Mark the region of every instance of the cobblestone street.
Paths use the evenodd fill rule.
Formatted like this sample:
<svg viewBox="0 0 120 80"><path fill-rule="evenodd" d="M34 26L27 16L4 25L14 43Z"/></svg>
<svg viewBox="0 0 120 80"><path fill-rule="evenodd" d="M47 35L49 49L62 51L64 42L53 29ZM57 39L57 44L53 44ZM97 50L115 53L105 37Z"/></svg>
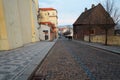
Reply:
<svg viewBox="0 0 120 80"><path fill-rule="evenodd" d="M76 62L68 52L65 48L65 45L64 47L62 43L61 45L61 40L58 40L54 47L49 54L39 69L36 73L36 79L38 75L39 76L46 79L47 80L83 80L81 79L87 80L88 78L85 72L84 71Z"/></svg>
<svg viewBox="0 0 120 80"><path fill-rule="evenodd" d="M82 44L74 41L70 41L66 39L59 39L56 43L55 45L49 53L47 57L45 59L41 65L38 69L33 77L33 80L68 80L120 80L120 56L116 54L99 49Z"/></svg>
<svg viewBox="0 0 120 80"><path fill-rule="evenodd" d="M65 1L59 0L0 0L0 80L120 80L120 4L119 6L120 0L63 0Z"/></svg>

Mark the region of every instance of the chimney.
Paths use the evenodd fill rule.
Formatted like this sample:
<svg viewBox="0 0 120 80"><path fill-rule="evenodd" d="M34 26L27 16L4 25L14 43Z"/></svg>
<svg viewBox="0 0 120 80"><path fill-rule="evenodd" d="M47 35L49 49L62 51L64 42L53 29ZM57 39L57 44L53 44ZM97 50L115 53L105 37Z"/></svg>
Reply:
<svg viewBox="0 0 120 80"><path fill-rule="evenodd" d="M95 6L96 5L92 4L91 8L94 8Z"/></svg>
<svg viewBox="0 0 120 80"><path fill-rule="evenodd" d="M85 8L85 11L87 11L87 8Z"/></svg>

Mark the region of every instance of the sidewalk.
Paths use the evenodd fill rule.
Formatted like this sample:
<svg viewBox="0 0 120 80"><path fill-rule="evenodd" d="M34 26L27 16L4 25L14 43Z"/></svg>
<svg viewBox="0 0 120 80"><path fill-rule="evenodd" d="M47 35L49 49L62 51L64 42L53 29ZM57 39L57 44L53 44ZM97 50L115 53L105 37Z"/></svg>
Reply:
<svg viewBox="0 0 120 80"><path fill-rule="evenodd" d="M26 45L23 47L8 51L4 51L0 52L0 80L27 80L35 69L36 67L37 69L37 67L44 58L55 43L55 41L53 42L38 42Z"/></svg>
<svg viewBox="0 0 120 80"><path fill-rule="evenodd" d="M120 46L107 46L103 44L95 43L91 43L84 41L73 40L73 41L81 43L87 45L98 48L109 51L115 53L120 54Z"/></svg>

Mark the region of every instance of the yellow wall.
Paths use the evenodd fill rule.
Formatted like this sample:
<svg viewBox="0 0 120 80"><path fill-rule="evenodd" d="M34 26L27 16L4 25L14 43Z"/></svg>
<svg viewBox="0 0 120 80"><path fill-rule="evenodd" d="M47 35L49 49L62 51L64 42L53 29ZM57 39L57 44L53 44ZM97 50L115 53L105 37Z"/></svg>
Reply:
<svg viewBox="0 0 120 80"><path fill-rule="evenodd" d="M103 35L96 36L98 35L94 36L91 36L91 40L92 42L105 43L105 36Z"/></svg>
<svg viewBox="0 0 120 80"><path fill-rule="evenodd" d="M108 44L111 45L120 45L120 36L108 36ZM105 35L97 35L95 36L91 36L91 42L96 42L104 44L105 42ZM89 36L85 36L84 39L85 41L89 41Z"/></svg>
<svg viewBox="0 0 120 80"><path fill-rule="evenodd" d="M31 2L34 0L0 0L0 50L7 50L17 48L23 46L23 45L31 42L35 42L39 40L39 36L38 29L37 29L39 26L37 22L37 18L36 3Z"/></svg>
<svg viewBox="0 0 120 80"><path fill-rule="evenodd" d="M23 44L22 38L21 25L19 11L18 5L19 7L18 0L3 0L3 4L5 16L6 26L8 38L10 49L16 48L22 46Z"/></svg>
<svg viewBox="0 0 120 80"><path fill-rule="evenodd" d="M31 20L30 9L31 11L30 6L30 0L18 0L18 5L20 20L22 30L22 34L23 44L26 44L31 42L32 40L32 31L31 26L32 28L31 24ZM22 7L21 5L22 3ZM27 36L27 37L26 38L26 36Z"/></svg>
<svg viewBox="0 0 120 80"><path fill-rule="evenodd" d="M49 22L49 18L48 13L47 11L40 11L40 13L41 19L40 17L39 22Z"/></svg>
<svg viewBox="0 0 120 80"><path fill-rule="evenodd" d="M40 13L41 19L40 17L39 22L50 22L56 25L54 26L57 27L58 23L57 14L56 10L53 10L43 11L41 9ZM50 17L53 16L55 17ZM49 12L49 16L48 14Z"/></svg>
<svg viewBox="0 0 120 80"><path fill-rule="evenodd" d="M113 45L120 45L120 36L109 36L108 39L108 44Z"/></svg>
<svg viewBox="0 0 120 80"><path fill-rule="evenodd" d="M40 26L38 24L37 17L36 6L34 2L31 0L30 5L31 3L31 16L32 30L32 42L40 41L39 40L39 31L36 29Z"/></svg>
<svg viewBox="0 0 120 80"><path fill-rule="evenodd" d="M36 8L37 14L38 14L39 5L38 0L34 0Z"/></svg>
<svg viewBox="0 0 120 80"><path fill-rule="evenodd" d="M9 45L8 42L6 29L5 20L3 8L3 2L4 1L0 0L0 50L8 50L9 49Z"/></svg>
<svg viewBox="0 0 120 80"><path fill-rule="evenodd" d="M52 11L48 11L49 15L49 16L53 16L55 17L49 17L49 21L53 23L53 25L54 23L56 28L58 24L57 15L57 14L56 10L50 10Z"/></svg>

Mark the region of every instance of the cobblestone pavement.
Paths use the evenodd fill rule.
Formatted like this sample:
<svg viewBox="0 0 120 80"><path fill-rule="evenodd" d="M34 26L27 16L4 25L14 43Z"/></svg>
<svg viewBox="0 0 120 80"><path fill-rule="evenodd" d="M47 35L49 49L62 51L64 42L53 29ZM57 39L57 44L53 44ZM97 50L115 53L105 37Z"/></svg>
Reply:
<svg viewBox="0 0 120 80"><path fill-rule="evenodd" d="M45 78L44 80L120 80L120 55L115 54L110 52L105 51L97 48L91 47L87 45L80 43L72 41L71 41L64 39L60 39L62 40L58 40L55 46L49 54L45 60L37 71L35 75L33 80L43 80L41 79L39 78ZM37 79L38 78L40 79Z"/></svg>
<svg viewBox="0 0 120 80"><path fill-rule="evenodd" d="M76 55L78 59L77 60L78 64L80 62L82 63L80 64L89 76L89 72L87 72L87 70L83 67L87 67L92 74L94 76L95 80L120 80L120 55L119 55L109 52L96 48L88 46L84 44L82 44L75 42L71 42L64 40L64 42L66 45L66 47L68 47L70 52L76 57ZM93 80L91 76L90 76L92 80ZM85 66L82 66L83 65Z"/></svg>
<svg viewBox="0 0 120 80"><path fill-rule="evenodd" d="M89 80L89 79L85 72L76 62L65 48L65 47L61 42L63 41L59 40L58 40L54 47L52 49L49 54L40 67L35 74L32 80Z"/></svg>
<svg viewBox="0 0 120 80"><path fill-rule="evenodd" d="M36 67L45 56L51 47L54 43L55 42L36 42L38 43L33 43L25 46L23 47L8 51L1 51L0 54L0 80L27 80L27 79L30 75L32 71ZM22 75L24 76L21 76Z"/></svg>

